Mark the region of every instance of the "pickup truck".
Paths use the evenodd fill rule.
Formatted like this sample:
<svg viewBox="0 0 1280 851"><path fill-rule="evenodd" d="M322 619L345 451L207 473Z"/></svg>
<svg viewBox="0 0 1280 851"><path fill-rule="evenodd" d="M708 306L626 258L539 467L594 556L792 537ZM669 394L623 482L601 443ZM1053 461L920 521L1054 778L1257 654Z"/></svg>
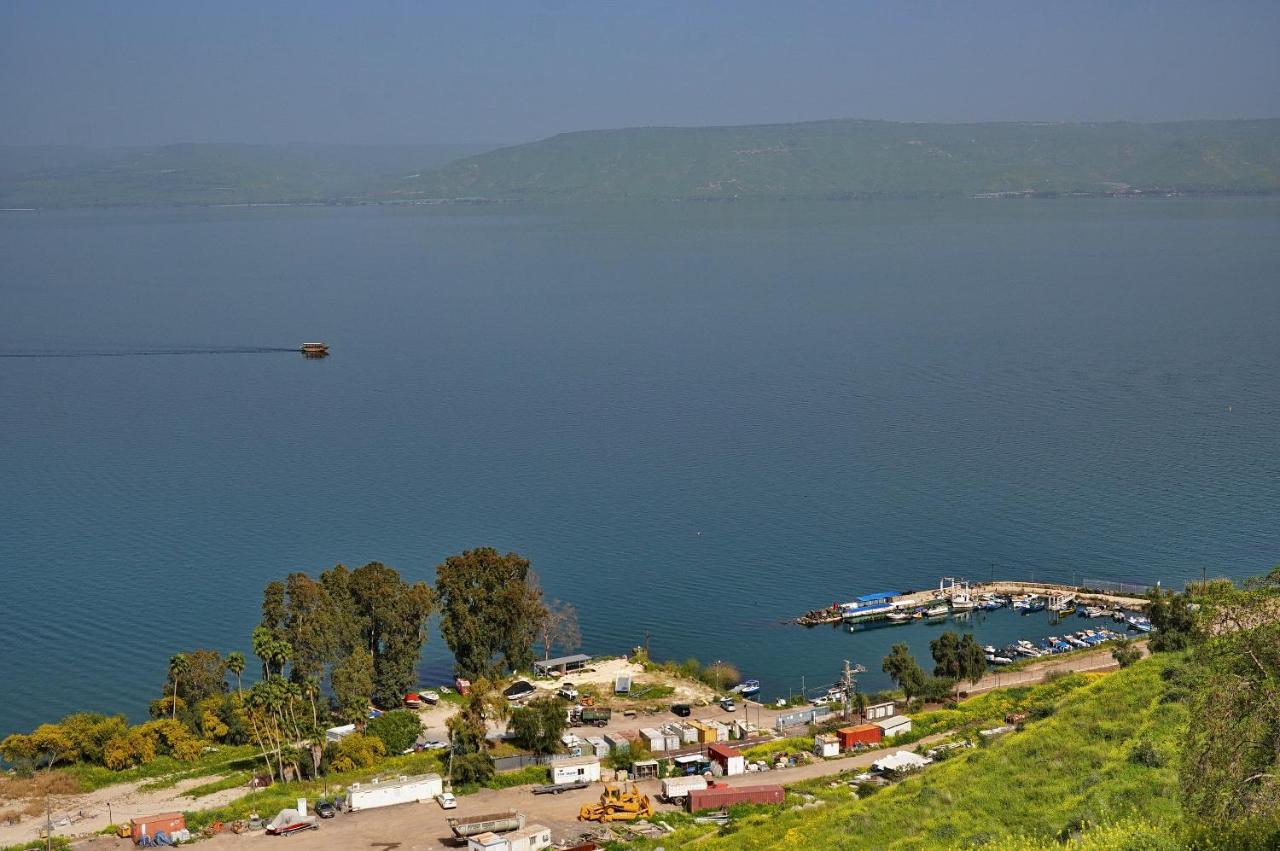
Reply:
<svg viewBox="0 0 1280 851"><path fill-rule="evenodd" d="M538 795L549 794L558 795L564 792L569 791L588 788L590 784L585 781L573 781L573 782L562 784L552 784L536 786L532 790L533 794Z"/></svg>

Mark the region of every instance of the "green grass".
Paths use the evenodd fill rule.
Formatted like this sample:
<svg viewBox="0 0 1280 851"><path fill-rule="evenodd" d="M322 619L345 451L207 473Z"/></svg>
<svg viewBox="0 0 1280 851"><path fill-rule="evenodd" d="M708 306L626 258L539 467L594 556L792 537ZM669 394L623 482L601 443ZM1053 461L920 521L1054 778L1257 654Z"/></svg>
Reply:
<svg viewBox="0 0 1280 851"><path fill-rule="evenodd" d="M1135 761L1132 754L1138 741L1147 740L1161 753L1174 757L1187 719L1183 705L1159 702L1167 687L1159 673L1170 657L1144 661L1111 675L1073 675L1053 683L985 695L951 709L919 715L921 725L952 729L983 724L1013 706L1044 706L1047 717L1028 723L1023 731L957 755L897 785L858 801L844 783L832 788L832 777L801 784L795 791L809 794L825 804L816 809L752 812L735 821L728 833L697 842L698 849L924 849L969 847L1010 837L1029 842L1047 842L1076 825L1109 823L1140 817L1158 825L1179 820L1175 758L1154 766ZM661 841L668 848L684 847L707 831L702 827L683 829Z"/></svg>
<svg viewBox="0 0 1280 851"><path fill-rule="evenodd" d="M194 763L182 762L167 756L162 756L144 765L121 771L113 771L103 766L81 763L56 769L75 778L83 791L92 791L116 784L150 780L140 788L147 790L168 788L185 779L216 775L231 770L247 770L253 763L258 750L250 745L237 746L224 746L203 755Z"/></svg>

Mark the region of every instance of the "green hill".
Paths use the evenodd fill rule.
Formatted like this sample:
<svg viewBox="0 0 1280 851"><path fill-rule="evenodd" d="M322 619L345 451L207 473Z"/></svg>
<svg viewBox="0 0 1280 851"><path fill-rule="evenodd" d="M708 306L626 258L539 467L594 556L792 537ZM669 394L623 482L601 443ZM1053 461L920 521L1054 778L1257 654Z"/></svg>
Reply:
<svg viewBox="0 0 1280 851"><path fill-rule="evenodd" d="M919 124L850 120L734 127L621 129L570 133L468 157L403 184L402 196L460 198L555 200L902 197L967 195L1010 192L1105 193L1127 190L1205 192L1272 192L1280 190L1280 119L1146 124L1124 123L1092 124L1035 123Z"/></svg>
<svg viewBox="0 0 1280 851"><path fill-rule="evenodd" d="M0 148L0 207L37 207L330 202L361 199L372 193L393 194L401 181L457 158L477 153L482 146L444 145L388 146L182 144L149 148L126 149Z"/></svg>

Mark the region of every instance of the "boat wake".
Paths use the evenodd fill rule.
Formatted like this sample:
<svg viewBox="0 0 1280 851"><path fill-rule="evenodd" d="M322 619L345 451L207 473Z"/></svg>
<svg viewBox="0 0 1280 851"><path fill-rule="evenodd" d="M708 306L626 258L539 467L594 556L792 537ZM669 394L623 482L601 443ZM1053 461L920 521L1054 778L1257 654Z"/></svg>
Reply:
<svg viewBox="0 0 1280 851"><path fill-rule="evenodd" d="M300 350L296 347L182 347L180 348L161 348L106 350L32 350L0 351L0 358L86 358L185 355L259 354L291 352L295 354Z"/></svg>

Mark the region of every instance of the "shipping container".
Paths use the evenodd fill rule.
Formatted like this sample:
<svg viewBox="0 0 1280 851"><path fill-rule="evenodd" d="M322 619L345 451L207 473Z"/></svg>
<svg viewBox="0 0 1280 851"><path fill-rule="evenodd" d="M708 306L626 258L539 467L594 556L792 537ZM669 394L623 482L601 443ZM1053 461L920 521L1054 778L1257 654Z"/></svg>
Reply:
<svg viewBox="0 0 1280 851"><path fill-rule="evenodd" d="M175 832L185 829L185 816L179 812L169 812L130 820L131 837L136 844L144 837L153 838L157 832L162 832L171 837Z"/></svg>
<svg viewBox="0 0 1280 851"><path fill-rule="evenodd" d="M702 790L689 791L687 800L690 813L708 809L716 809L742 803L773 804L782 804L785 796L783 788L777 785L766 785L762 786L740 787L719 786Z"/></svg>
<svg viewBox="0 0 1280 851"><path fill-rule="evenodd" d="M605 741L611 748L612 752L617 753L627 753L630 749L630 740L618 733L607 733L602 736Z"/></svg>
<svg viewBox="0 0 1280 851"><path fill-rule="evenodd" d="M586 739L596 757L604 757L609 755L611 751L611 746L601 737L590 736Z"/></svg>
<svg viewBox="0 0 1280 851"><path fill-rule="evenodd" d="M874 724L864 724L838 729L837 734L842 749L847 750L851 749L858 745L871 745L878 744L882 739L882 730Z"/></svg>
<svg viewBox="0 0 1280 851"><path fill-rule="evenodd" d="M352 812L407 803L428 801L444 791L442 779L437 773L413 776L402 776L394 780L382 781L376 780L366 783L351 783L348 792L348 800Z"/></svg>
<svg viewBox="0 0 1280 851"><path fill-rule="evenodd" d="M867 721L872 721L893 716L896 712L896 704L892 701L882 703L874 704L867 706L863 712L863 716Z"/></svg>
<svg viewBox="0 0 1280 851"><path fill-rule="evenodd" d="M640 735L648 747L651 752L663 752L666 750L665 735L653 728L644 728L639 731Z"/></svg>

